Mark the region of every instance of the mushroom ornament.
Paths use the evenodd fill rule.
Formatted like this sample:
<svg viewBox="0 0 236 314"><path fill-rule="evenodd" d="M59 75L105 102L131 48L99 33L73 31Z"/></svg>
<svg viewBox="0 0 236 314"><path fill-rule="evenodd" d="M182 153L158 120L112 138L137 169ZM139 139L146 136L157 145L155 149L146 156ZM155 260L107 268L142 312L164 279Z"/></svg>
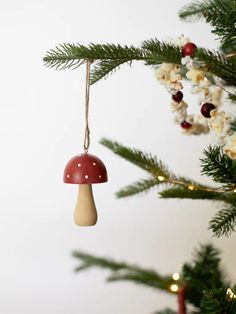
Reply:
<svg viewBox="0 0 236 314"><path fill-rule="evenodd" d="M71 184L79 184L79 189L74 214L75 224L82 226L92 226L96 224L97 220L97 212L93 196L92 188L92 184L99 183L103 183L108 181L106 168L103 162L97 157L91 154L83 153L84 154L77 155L70 159L65 168L64 173L64 182Z"/></svg>

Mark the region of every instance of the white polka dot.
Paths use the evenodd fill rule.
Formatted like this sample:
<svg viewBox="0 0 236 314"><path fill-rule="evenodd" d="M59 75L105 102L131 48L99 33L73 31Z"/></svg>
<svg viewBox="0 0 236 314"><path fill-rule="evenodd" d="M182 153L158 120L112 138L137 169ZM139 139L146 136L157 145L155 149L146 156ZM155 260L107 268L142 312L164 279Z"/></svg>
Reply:
<svg viewBox="0 0 236 314"><path fill-rule="evenodd" d="M81 163L78 163L78 167L81 167Z"/></svg>
<svg viewBox="0 0 236 314"><path fill-rule="evenodd" d="M67 178L70 178L70 176L71 175L67 174Z"/></svg>
<svg viewBox="0 0 236 314"><path fill-rule="evenodd" d="M102 178L102 175L99 175L99 178Z"/></svg>
<svg viewBox="0 0 236 314"><path fill-rule="evenodd" d="M88 175L86 173L85 178L86 179L88 179Z"/></svg>
<svg viewBox="0 0 236 314"><path fill-rule="evenodd" d="M93 162L93 166L96 166L96 164L97 163Z"/></svg>

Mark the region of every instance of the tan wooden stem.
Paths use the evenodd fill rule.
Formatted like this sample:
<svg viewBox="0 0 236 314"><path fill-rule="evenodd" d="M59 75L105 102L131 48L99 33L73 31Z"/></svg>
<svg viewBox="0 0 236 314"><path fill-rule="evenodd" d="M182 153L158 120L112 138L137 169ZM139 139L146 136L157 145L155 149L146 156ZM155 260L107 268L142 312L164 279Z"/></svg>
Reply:
<svg viewBox="0 0 236 314"><path fill-rule="evenodd" d="M74 217L75 223L76 225L85 226L92 226L96 224L97 220L97 214L96 207L94 201L93 195L92 188L91 184L80 184L79 187L78 195L76 204L75 209Z"/></svg>

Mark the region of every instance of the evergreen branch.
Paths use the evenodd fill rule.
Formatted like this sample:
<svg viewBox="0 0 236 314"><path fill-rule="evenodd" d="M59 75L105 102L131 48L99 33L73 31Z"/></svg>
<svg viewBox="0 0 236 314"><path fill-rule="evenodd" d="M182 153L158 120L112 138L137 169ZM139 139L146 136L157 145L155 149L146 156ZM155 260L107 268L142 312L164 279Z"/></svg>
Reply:
<svg viewBox="0 0 236 314"><path fill-rule="evenodd" d="M183 20L187 22L195 22L206 17L207 11L210 11L211 9L211 5L210 7L209 1L194 1L196 2L191 2L191 3L184 6L179 12L179 17Z"/></svg>
<svg viewBox="0 0 236 314"><path fill-rule="evenodd" d="M153 39L147 40L143 42L142 47L144 50L148 51L154 55L156 56L156 58L152 60L146 60L146 64L150 65L153 64L159 64L163 62L179 64L181 64L181 60L182 56L181 48L172 44L166 42L162 42L155 38L156 39Z"/></svg>
<svg viewBox="0 0 236 314"><path fill-rule="evenodd" d="M179 15L181 19L191 22L202 18L213 27L212 33L217 34L220 38L222 43L226 46L230 47L230 45L236 41L236 29L235 25L236 19L236 4L235 0L204 0L202 1L196 1L189 4L185 6L180 10Z"/></svg>
<svg viewBox="0 0 236 314"><path fill-rule="evenodd" d="M128 61L131 60L144 60L148 58L147 54L142 49L131 46L124 46L112 44L103 44L105 45L91 43L90 45L86 46L78 44L61 44L57 46L53 49L47 52L43 60L47 66L52 67L56 66L58 68L62 67L65 68L69 68L74 67L74 62L76 68L77 66L76 62L88 59L92 61L103 60L109 61L107 60L124 60Z"/></svg>
<svg viewBox="0 0 236 314"><path fill-rule="evenodd" d="M217 182L223 183L230 186L231 185L235 186L236 182L236 165L234 161L224 154L221 147L214 146L216 147L209 146L208 148L204 150L203 155L204 153L204 157L200 159L201 163L202 170L202 174L206 174L208 176L212 177L213 180Z"/></svg>
<svg viewBox="0 0 236 314"><path fill-rule="evenodd" d="M235 86L236 84L236 69L235 71L236 64L235 59L228 59L224 57L221 53L209 50L208 49L198 48L196 51L196 57L197 59L205 64L202 68L203 70L213 74L219 77L225 81L230 85Z"/></svg>
<svg viewBox="0 0 236 314"><path fill-rule="evenodd" d="M215 236L219 237L223 235L228 236L234 231L235 231L236 223L236 205L232 205L228 207L220 210L211 220L209 224L209 228L212 229L213 232Z"/></svg>
<svg viewBox="0 0 236 314"><path fill-rule="evenodd" d="M213 188L199 183L184 177L179 177L170 172L167 168L162 161L158 160L156 156L151 155L134 148L129 148L118 143L107 139L103 139L99 142L111 150L116 154L150 173L154 178L157 185L158 181L163 184L170 184L182 187L186 189L193 190L200 190L208 192L219 193L225 193L225 190L220 188ZM145 188L145 183L151 184L155 182L144 182L139 186L133 186L129 186L122 191L122 195L130 192L130 196L134 192L133 194L140 189Z"/></svg>
<svg viewBox="0 0 236 314"><path fill-rule="evenodd" d="M151 178L150 179L146 179L138 181L130 185L125 187L117 192L116 191L116 196L119 198L131 196L139 193L146 192L147 192L153 187L160 184L161 183L159 180Z"/></svg>
<svg viewBox="0 0 236 314"><path fill-rule="evenodd" d="M119 59L117 60L102 60L96 63L91 73L91 79L90 83L91 85L95 83L104 78L107 78L107 76L112 74L116 72L120 67L121 65L130 61L130 59Z"/></svg>
<svg viewBox="0 0 236 314"><path fill-rule="evenodd" d="M80 261L80 265L74 270L77 272L87 269L96 267L98 268L107 269L111 271L111 273L107 279L107 281L116 281L121 280L126 281L130 281L148 286L153 288L160 289L165 291L170 292L169 287L173 282L172 275L166 276L161 276L156 272L152 270L146 270L136 266L127 264L122 262L123 263L116 262L110 259L97 257L81 252L74 252L72 255Z"/></svg>
<svg viewBox="0 0 236 314"><path fill-rule="evenodd" d="M229 101L236 102L236 95L231 93L229 93L228 98L231 100Z"/></svg>
<svg viewBox="0 0 236 314"><path fill-rule="evenodd" d="M159 194L161 197L162 198L170 198L189 199L198 199L217 200L224 200L222 194L217 192L204 190L196 189L191 190L187 188L178 186L176 188L176 186L171 188L163 190L164 191L159 192Z"/></svg>
<svg viewBox="0 0 236 314"><path fill-rule="evenodd" d="M186 296L188 301L192 304L199 308L203 297L205 291L209 291L209 290L222 287L222 285L226 285L229 284L224 281L224 274L220 267L220 262L219 251L210 244L206 245L202 245L199 249L194 251L193 263L184 263L182 270L182 276L183 280L186 284L187 288L187 292Z"/></svg>
<svg viewBox="0 0 236 314"><path fill-rule="evenodd" d="M117 142L113 141L104 138L100 140L100 143L111 150L116 154L134 164L143 169L151 174L155 177L159 176L163 176L165 178L170 176L169 172L166 166L154 156L150 154L145 153L137 149L133 148L129 148L122 145Z"/></svg>
<svg viewBox="0 0 236 314"><path fill-rule="evenodd" d="M111 274L107 279L108 282L125 281L130 281L136 284L139 284L147 286L155 289L159 289L166 292L171 293L170 288L171 284L173 284L173 280L171 276L165 277L160 278L162 279L156 277L156 273L152 271L141 270L139 269L140 270L131 271L127 273L122 274L116 273Z"/></svg>
<svg viewBox="0 0 236 314"><path fill-rule="evenodd" d="M141 48L137 48L133 46L125 46L110 44L101 45L99 44L91 44L87 46L76 44L65 44L59 45L54 49L47 52L44 58L45 66L54 67L57 69L74 69L80 66L87 60L92 61L93 67L91 71L91 85L110 74L115 72L122 64L127 63L131 64L132 61L144 61L148 65L156 65L163 62L181 64L181 49L173 45L159 41L156 39L152 39L144 42ZM196 53L196 57L206 65L202 66L204 70L221 78L231 85L236 85L236 74L233 67L236 63L235 59L226 59L219 53L199 48Z"/></svg>
<svg viewBox="0 0 236 314"><path fill-rule="evenodd" d="M215 289L211 291L206 293L201 305L201 309L203 310L203 313L214 314L235 314L236 312L236 299L232 298L228 295L227 294L227 288L222 288L218 289Z"/></svg>
<svg viewBox="0 0 236 314"><path fill-rule="evenodd" d="M231 130L234 132L236 132L236 118L231 124ZM235 100L236 102L236 97Z"/></svg>
<svg viewBox="0 0 236 314"><path fill-rule="evenodd" d="M175 62L180 63L181 57L181 53L179 48L156 40L144 42L144 46L148 48L137 48L133 46L125 46L110 44L91 44L88 46L77 44L62 44L47 52L43 60L44 60L46 66L53 67L57 69L68 69L70 68L75 69L85 62L85 60L91 60L94 66L91 72L91 84L92 84L112 73L119 68L121 64L130 63L133 61L144 61L149 65L162 63L163 61L168 62ZM154 46L151 46L153 42Z"/></svg>
<svg viewBox="0 0 236 314"><path fill-rule="evenodd" d="M176 314L178 313L168 308L166 308L166 309L158 311L152 314Z"/></svg>

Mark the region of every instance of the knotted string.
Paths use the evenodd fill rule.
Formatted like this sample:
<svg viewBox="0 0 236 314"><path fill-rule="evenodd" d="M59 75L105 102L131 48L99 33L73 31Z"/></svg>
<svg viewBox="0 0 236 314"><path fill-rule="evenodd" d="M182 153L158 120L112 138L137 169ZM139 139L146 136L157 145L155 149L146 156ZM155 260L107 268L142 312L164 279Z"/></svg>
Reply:
<svg viewBox="0 0 236 314"><path fill-rule="evenodd" d="M85 126L84 145L84 149L85 153L87 153L90 145L90 133L88 117L89 111L89 104L90 86L90 71L91 61L87 60L86 61L86 77L85 96Z"/></svg>

